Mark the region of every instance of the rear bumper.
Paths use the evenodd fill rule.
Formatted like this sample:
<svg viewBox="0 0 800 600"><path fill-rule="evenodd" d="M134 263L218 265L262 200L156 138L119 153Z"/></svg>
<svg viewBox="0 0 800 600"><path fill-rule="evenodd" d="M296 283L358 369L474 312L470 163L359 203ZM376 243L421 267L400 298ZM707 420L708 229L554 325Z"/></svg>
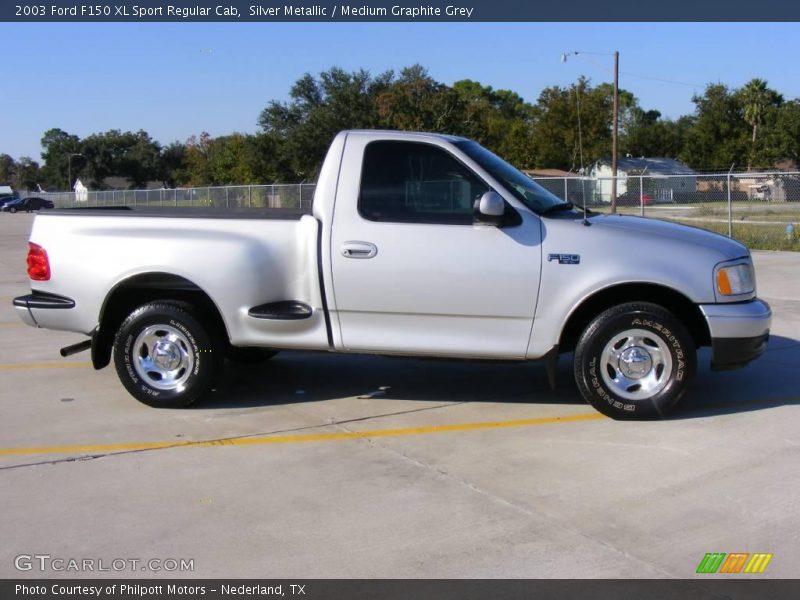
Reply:
<svg viewBox="0 0 800 600"><path fill-rule="evenodd" d="M47 293L34 291L30 294L14 298L13 305L17 314L24 323L31 326L38 327L39 325L36 315L42 311L71 309L75 307L75 301L65 297Z"/></svg>
<svg viewBox="0 0 800 600"><path fill-rule="evenodd" d="M711 366L713 370L728 370L742 367L759 356L765 351L769 337L769 331L771 323L771 309L767 303L758 298L751 301L741 303L700 305L700 309L707 321L711 338L712 355Z"/></svg>

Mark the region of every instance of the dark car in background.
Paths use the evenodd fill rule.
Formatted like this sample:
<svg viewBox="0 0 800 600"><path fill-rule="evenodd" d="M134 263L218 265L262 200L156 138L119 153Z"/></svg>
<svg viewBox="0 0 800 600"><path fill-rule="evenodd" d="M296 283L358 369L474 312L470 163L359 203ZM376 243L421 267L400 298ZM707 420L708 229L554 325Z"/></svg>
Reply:
<svg viewBox="0 0 800 600"><path fill-rule="evenodd" d="M23 198L18 198L14 199L2 206L2 211L13 213L24 211L30 213L30 212L42 209L51 209L55 207L52 201L46 199L34 197Z"/></svg>
<svg viewBox="0 0 800 600"><path fill-rule="evenodd" d="M18 196L14 195L0 195L0 209L1 209L7 204L13 201L19 200L20 198Z"/></svg>

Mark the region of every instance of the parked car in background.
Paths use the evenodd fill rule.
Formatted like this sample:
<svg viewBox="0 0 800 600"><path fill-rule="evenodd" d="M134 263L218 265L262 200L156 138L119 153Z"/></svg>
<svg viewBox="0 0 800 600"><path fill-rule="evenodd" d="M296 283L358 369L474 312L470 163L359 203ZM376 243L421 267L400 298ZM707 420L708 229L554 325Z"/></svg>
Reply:
<svg viewBox="0 0 800 600"><path fill-rule="evenodd" d="M51 209L55 207L52 201L46 199L35 197L29 197L27 198L17 198L3 206L2 210L12 213L21 212L30 212L42 209Z"/></svg>
<svg viewBox="0 0 800 600"><path fill-rule="evenodd" d="M19 197L14 195L0 195L0 209L4 208L6 204L7 204L13 201L19 200Z"/></svg>
<svg viewBox="0 0 800 600"><path fill-rule="evenodd" d="M621 206L639 206L643 203L645 206L649 206L654 203L654 199L651 194L645 193L640 197L640 193L637 191L628 191L617 197L616 205Z"/></svg>

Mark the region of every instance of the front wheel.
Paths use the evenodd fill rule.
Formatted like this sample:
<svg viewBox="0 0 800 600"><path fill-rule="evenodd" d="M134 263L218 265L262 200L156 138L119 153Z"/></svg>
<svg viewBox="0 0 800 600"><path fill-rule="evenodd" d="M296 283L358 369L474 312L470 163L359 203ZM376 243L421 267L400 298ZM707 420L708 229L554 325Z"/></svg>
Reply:
<svg viewBox="0 0 800 600"><path fill-rule="evenodd" d="M638 302L622 304L606 310L593 320L583 332L576 347L574 362L575 379L582 396L597 410L613 418L620 419L657 416L662 417L673 408L684 395L696 369L696 352L693 340L682 324L667 310L657 304Z"/></svg>
<svg viewBox="0 0 800 600"><path fill-rule="evenodd" d="M221 360L209 331L183 306L161 302L154 302L139 307L124 320L117 333L114 344L114 361L117 374L128 392L138 400L150 406L171 408L187 406L211 392Z"/></svg>
<svg viewBox="0 0 800 600"><path fill-rule="evenodd" d="M9 209L9 212L12 213L12 214L17 212L17 209L14 207L13 207Z"/></svg>

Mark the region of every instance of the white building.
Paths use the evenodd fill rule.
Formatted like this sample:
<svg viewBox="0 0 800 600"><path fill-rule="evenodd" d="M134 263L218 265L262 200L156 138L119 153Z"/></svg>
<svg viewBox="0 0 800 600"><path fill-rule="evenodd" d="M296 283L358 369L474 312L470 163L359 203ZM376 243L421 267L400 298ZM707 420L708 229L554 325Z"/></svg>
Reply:
<svg viewBox="0 0 800 600"><path fill-rule="evenodd" d="M77 202L88 202L88 188L84 185L80 179L77 179L74 186L75 198Z"/></svg>
<svg viewBox="0 0 800 600"><path fill-rule="evenodd" d="M691 195L697 191L696 172L677 160L668 158L623 157L618 159L617 180L617 197L628 193L638 195L640 191L638 176L644 176L642 181L645 193L651 195L655 202L675 202L682 194ZM595 186L595 201L610 202L611 198L612 171L610 159L602 159L592 166L589 174L597 179Z"/></svg>

